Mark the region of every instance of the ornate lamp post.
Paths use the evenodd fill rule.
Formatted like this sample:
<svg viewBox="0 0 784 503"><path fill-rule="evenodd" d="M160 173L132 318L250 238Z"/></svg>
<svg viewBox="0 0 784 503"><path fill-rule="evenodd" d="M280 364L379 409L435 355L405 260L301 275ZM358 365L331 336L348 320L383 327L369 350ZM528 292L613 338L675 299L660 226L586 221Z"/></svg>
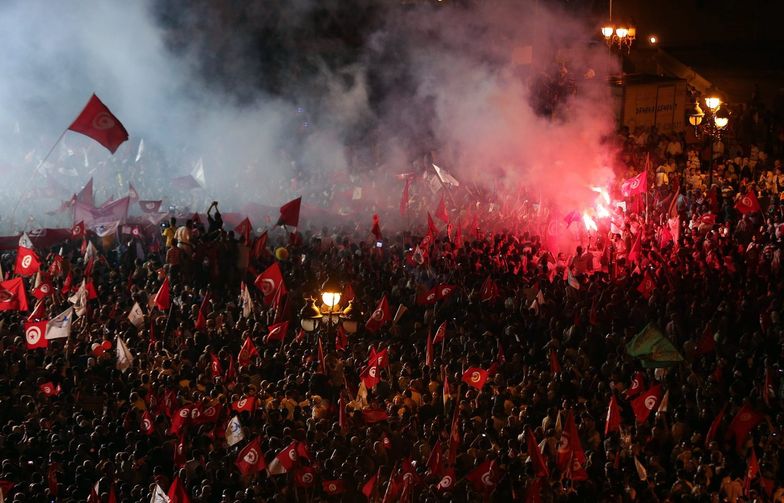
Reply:
<svg viewBox="0 0 784 503"><path fill-rule="evenodd" d="M695 102L694 108L688 117L689 122L694 128L695 136L699 137L704 136L709 138L711 147L709 165L709 191L713 185L713 170L715 142L720 139L723 132L729 124L729 114L726 108L722 108L722 100L714 94L704 98L704 103L708 111L704 112L700 106L699 101Z"/></svg>
<svg viewBox="0 0 784 503"><path fill-rule="evenodd" d="M347 334L355 334L358 328L358 323L353 300L349 301L345 308L340 305L341 295L341 287L338 282L328 278L321 286L320 295L321 304L319 307L315 298L309 297L300 312L300 324L304 331L308 333L317 332L320 328L326 329L327 334L331 334L340 323Z"/></svg>

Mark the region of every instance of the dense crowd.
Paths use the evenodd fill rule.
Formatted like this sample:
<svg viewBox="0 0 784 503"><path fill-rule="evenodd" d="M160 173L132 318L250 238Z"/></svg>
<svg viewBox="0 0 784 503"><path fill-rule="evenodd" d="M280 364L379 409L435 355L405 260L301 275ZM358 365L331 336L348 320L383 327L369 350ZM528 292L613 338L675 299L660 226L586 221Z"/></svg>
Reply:
<svg viewBox="0 0 784 503"><path fill-rule="evenodd" d="M173 219L163 231L103 240L91 235L37 251L54 291L27 311L0 311L0 490L6 501L163 501L184 502L343 501L784 501L782 445L784 335L781 255L784 236L784 179L779 158L765 154L779 148L730 140L711 150L687 144L683 135L623 130L617 141L622 178L648 169L650 207L646 215L632 199L611 226L603 223L591 239L561 254L548 249L547 227L511 221L527 217L530 208L480 214L453 206L434 230L423 224L395 234L360 222L316 228L305 223L296 231L279 228L248 237L224 224L214 206L207 217ZM326 280L339 285L347 321L360 321L356 332L342 321L307 332L300 328L305 298L317 298ZM31 349L23 328L28 319L52 319L74 303L79 308L68 338L50 339L46 348ZM635 344L648 335L671 345L666 355L634 352ZM13 276L17 257L6 253L1 264L7 280ZM760 208L751 212L737 202L752 192ZM30 293L36 280L34 274L25 280Z"/></svg>

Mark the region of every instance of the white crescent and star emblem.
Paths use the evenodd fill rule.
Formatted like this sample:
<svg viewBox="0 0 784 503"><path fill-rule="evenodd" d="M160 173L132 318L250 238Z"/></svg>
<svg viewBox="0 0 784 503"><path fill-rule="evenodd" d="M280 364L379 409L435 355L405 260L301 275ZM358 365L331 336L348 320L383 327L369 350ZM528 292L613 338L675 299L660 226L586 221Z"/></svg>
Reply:
<svg viewBox="0 0 784 503"><path fill-rule="evenodd" d="M476 383L477 383L481 380L481 376L479 372L477 371L473 371L470 377L471 382Z"/></svg>
<svg viewBox="0 0 784 503"><path fill-rule="evenodd" d="M288 453L288 456L291 461L296 461L297 459L297 455L294 449L290 449Z"/></svg>
<svg viewBox="0 0 784 503"><path fill-rule="evenodd" d="M429 295L428 293L426 300L429 301L435 300L436 296L434 293L430 293Z"/></svg>
<svg viewBox="0 0 784 503"><path fill-rule="evenodd" d="M276 286L274 280L267 278L261 279L261 291L265 296L269 295L274 292Z"/></svg>
<svg viewBox="0 0 784 503"><path fill-rule="evenodd" d="M147 431L151 430L152 429L152 425L151 421L147 418L146 418L144 419L143 420L143 428Z"/></svg>
<svg viewBox="0 0 784 503"><path fill-rule="evenodd" d="M30 326L25 333L28 344L33 345L37 344L41 337L41 329L37 326Z"/></svg>
<svg viewBox="0 0 784 503"><path fill-rule="evenodd" d="M49 385L45 385L42 387L42 391L46 394L52 394L53 390L51 386Z"/></svg>
<svg viewBox="0 0 784 503"><path fill-rule="evenodd" d="M653 409L655 405L657 400L655 396L649 396L645 398L644 403L645 407L649 410Z"/></svg>
<svg viewBox="0 0 784 503"><path fill-rule="evenodd" d="M493 479L492 472L489 471L482 474L481 479L482 484L488 487L492 487L496 485Z"/></svg>
<svg viewBox="0 0 784 503"><path fill-rule="evenodd" d="M50 290L50 288L48 284L44 284L40 287L40 291L45 294L48 294Z"/></svg>
<svg viewBox="0 0 784 503"><path fill-rule="evenodd" d="M180 409L179 416L182 418L186 418L190 416L188 409L182 409L181 411Z"/></svg>
<svg viewBox="0 0 784 503"><path fill-rule="evenodd" d="M638 178L634 178L631 182L630 184L630 188L632 189L636 189L640 184L640 180Z"/></svg>
<svg viewBox="0 0 784 503"><path fill-rule="evenodd" d="M334 492L338 489L337 488L336 484L332 483L329 483L328 486L328 491L330 492Z"/></svg>
<svg viewBox="0 0 784 503"><path fill-rule="evenodd" d="M257 463L258 459L258 454L255 449L250 449L243 458L243 459L247 464L254 465Z"/></svg>
<svg viewBox="0 0 784 503"><path fill-rule="evenodd" d="M376 309L373 313L372 318L373 320L378 321L382 321L384 317L384 312L380 309Z"/></svg>
<svg viewBox="0 0 784 503"><path fill-rule="evenodd" d="M31 264L32 260L32 256L30 255L25 255L22 260L21 263L22 267L25 269L29 268Z"/></svg>
<svg viewBox="0 0 784 503"><path fill-rule="evenodd" d="M375 367L371 367L368 372L369 375L374 378L376 377L376 367L374 366Z"/></svg>
<svg viewBox="0 0 784 503"><path fill-rule="evenodd" d="M309 472L307 472L301 475L301 481L305 484L311 484L313 481L313 475Z"/></svg>
<svg viewBox="0 0 784 503"><path fill-rule="evenodd" d="M102 111L95 115L92 121L92 125L95 129L102 130L107 130L115 127L115 121L111 115L106 112Z"/></svg>
<svg viewBox="0 0 784 503"><path fill-rule="evenodd" d="M445 475L447 476L444 476L440 482L439 481L438 487L443 488L448 488L452 486L453 480L451 476L449 475Z"/></svg>

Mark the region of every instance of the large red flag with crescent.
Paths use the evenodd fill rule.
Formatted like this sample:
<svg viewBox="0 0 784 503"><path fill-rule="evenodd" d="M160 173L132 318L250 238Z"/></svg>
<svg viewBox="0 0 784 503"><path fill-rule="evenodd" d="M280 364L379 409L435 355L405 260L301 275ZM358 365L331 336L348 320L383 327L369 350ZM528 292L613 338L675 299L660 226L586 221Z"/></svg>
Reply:
<svg viewBox="0 0 784 503"><path fill-rule="evenodd" d="M101 144L113 154L122 143L128 139L128 133L122 124L101 101L94 93L80 114L69 127L70 130L80 133L89 137Z"/></svg>

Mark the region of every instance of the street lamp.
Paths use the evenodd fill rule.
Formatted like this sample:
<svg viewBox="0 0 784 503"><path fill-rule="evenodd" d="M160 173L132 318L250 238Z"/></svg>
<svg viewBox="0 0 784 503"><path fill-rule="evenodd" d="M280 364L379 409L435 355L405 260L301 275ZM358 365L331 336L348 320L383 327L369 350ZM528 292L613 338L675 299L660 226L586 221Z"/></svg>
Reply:
<svg viewBox="0 0 784 503"><path fill-rule="evenodd" d="M322 285L320 293L321 305L317 306L317 301L312 297L307 298L303 307L300 311L300 324L305 332L311 333L325 327L329 334L340 323L347 334L355 334L358 328L358 314L353 299L348 302L345 308L340 306L341 294L341 287L339 283L331 279L327 279Z"/></svg>
<svg viewBox="0 0 784 503"><path fill-rule="evenodd" d="M636 28L632 26L622 25L616 26L610 23L606 24L600 30L609 48L612 49L613 46L617 46L619 50L624 50L629 51L632 44L636 37Z"/></svg>
<svg viewBox="0 0 784 503"><path fill-rule="evenodd" d="M695 102L694 108L688 117L689 122L694 128L695 136L699 137L702 135L709 138L711 147L709 165L709 190L711 190L713 185L713 171L714 151L715 141L720 139L723 132L729 124L729 114L726 108L722 108L722 101L717 95L710 95L704 98L704 103L707 109L707 113L703 111L700 106L699 101Z"/></svg>

